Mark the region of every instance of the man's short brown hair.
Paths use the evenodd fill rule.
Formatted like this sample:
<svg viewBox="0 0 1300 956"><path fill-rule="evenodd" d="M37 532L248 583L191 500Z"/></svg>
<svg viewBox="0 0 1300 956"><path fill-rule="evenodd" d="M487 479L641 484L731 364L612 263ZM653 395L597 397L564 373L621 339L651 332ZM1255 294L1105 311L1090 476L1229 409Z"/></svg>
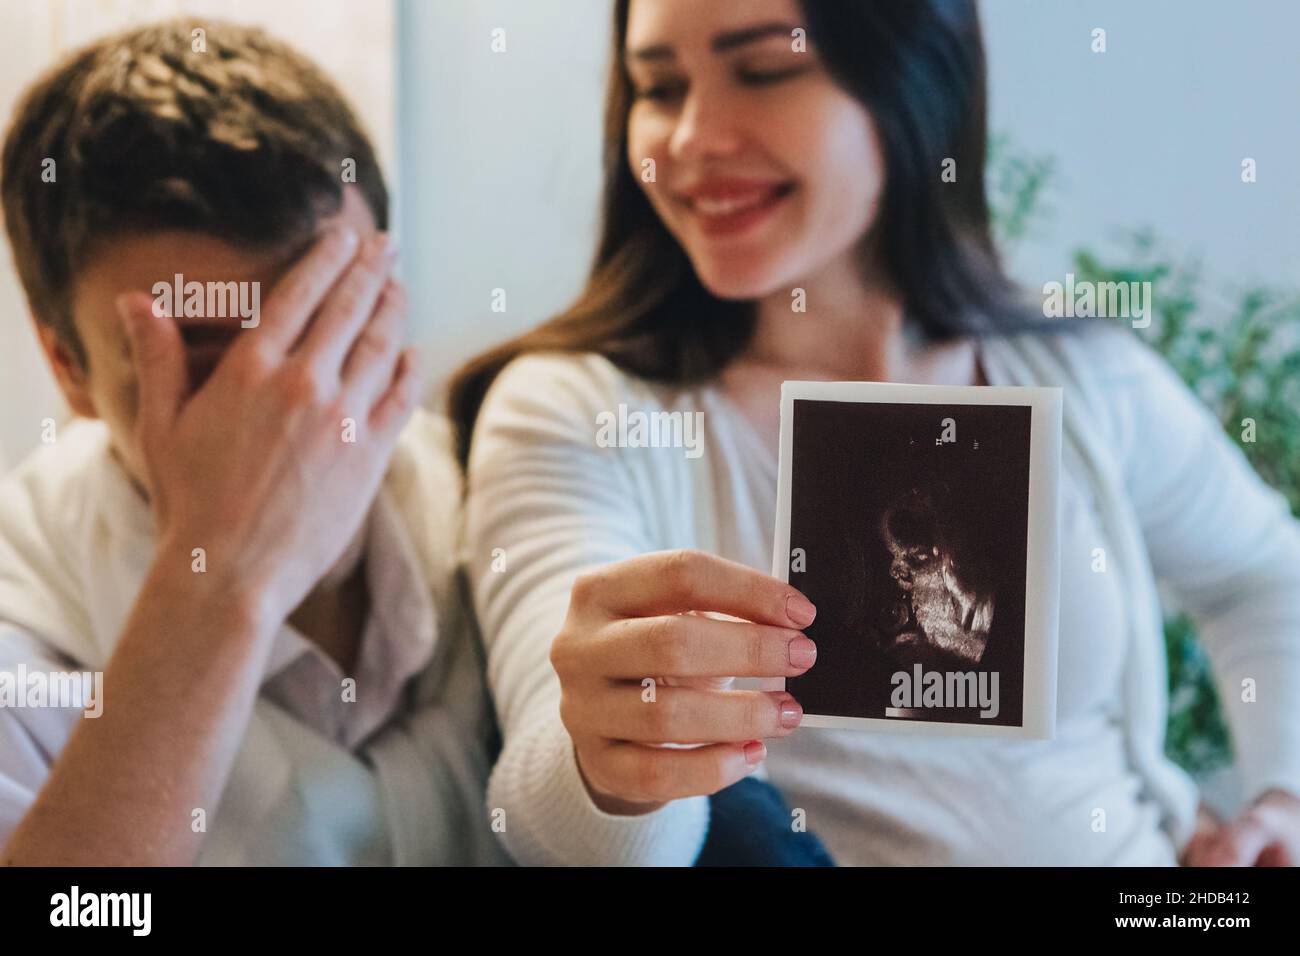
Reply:
<svg viewBox="0 0 1300 956"><path fill-rule="evenodd" d="M81 363L86 359L71 316L72 283L96 244L123 232L156 229L192 229L236 243L274 247L305 242L316 230L318 220L339 210L346 171L351 171L380 229L387 228L387 192L371 146L344 97L312 61L258 29L212 20L175 19L105 38L68 56L27 91L17 107L0 160L0 195L16 268L37 321L53 327Z"/></svg>

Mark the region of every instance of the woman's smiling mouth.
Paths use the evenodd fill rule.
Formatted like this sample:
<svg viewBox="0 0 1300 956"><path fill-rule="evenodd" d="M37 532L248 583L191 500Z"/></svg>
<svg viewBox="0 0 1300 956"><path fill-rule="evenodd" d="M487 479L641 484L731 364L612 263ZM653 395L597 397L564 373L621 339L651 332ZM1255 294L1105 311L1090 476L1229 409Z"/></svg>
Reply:
<svg viewBox="0 0 1300 956"><path fill-rule="evenodd" d="M793 182L761 182L749 180L719 180L709 180L679 196L684 207L698 225L702 233L712 238L735 236L748 231L768 218L795 189Z"/></svg>

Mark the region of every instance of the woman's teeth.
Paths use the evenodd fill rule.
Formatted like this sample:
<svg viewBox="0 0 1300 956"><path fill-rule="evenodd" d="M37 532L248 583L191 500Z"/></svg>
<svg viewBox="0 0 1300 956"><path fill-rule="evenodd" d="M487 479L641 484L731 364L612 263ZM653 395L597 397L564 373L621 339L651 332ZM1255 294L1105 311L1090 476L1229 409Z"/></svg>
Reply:
<svg viewBox="0 0 1300 956"><path fill-rule="evenodd" d="M718 199L696 198L693 203L693 208L702 215L709 216L726 216L758 206L774 196L776 190L767 190L745 198Z"/></svg>

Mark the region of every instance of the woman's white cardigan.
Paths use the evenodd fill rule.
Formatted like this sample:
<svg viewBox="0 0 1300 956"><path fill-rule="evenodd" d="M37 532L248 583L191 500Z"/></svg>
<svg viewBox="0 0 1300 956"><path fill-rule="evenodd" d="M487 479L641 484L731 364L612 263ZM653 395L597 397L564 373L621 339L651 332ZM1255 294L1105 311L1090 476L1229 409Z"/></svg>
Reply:
<svg viewBox="0 0 1300 956"><path fill-rule="evenodd" d="M1096 500L1110 548L1107 565L1124 581L1129 624L1122 703L1129 756L1177 848L1190 835L1197 799L1196 785L1162 753L1168 704L1161 607L1152 561L1183 607L1194 615L1211 660L1234 740L1243 798L1275 786L1300 793L1300 531L1282 496L1262 483L1216 421L1157 355L1127 332L1101 327L1081 334L1008 336L984 343L983 360L993 384L1063 387L1063 456L1080 469ZM598 356L531 355L511 363L490 390L476 429L469 474L468 559L489 659L489 676L506 744L489 786L489 807L505 810L507 846L524 863L690 864L707 830L707 800L681 800L645 817L616 817L599 812L586 794L558 711L559 687L548 660L549 644L564 620L572 580L584 570L640 552L684 546L715 550L717 515L696 503L710 501L710 483L735 477L712 474L680 451L600 449L593 440L598 414L620 408L674 411L708 407L708 390L667 390L628 376ZM709 441L736 440L713 432Z"/></svg>

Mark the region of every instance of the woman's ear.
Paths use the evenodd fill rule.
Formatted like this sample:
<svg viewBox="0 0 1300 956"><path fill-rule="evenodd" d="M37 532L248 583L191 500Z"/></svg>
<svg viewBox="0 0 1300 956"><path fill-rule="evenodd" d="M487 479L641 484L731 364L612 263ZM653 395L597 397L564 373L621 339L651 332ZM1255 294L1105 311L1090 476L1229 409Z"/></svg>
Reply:
<svg viewBox="0 0 1300 956"><path fill-rule="evenodd" d="M49 362L60 390L70 409L78 416L89 418L99 417L90 393L88 372L71 348L69 348L54 328L44 323L37 323L36 328L41 346Z"/></svg>

